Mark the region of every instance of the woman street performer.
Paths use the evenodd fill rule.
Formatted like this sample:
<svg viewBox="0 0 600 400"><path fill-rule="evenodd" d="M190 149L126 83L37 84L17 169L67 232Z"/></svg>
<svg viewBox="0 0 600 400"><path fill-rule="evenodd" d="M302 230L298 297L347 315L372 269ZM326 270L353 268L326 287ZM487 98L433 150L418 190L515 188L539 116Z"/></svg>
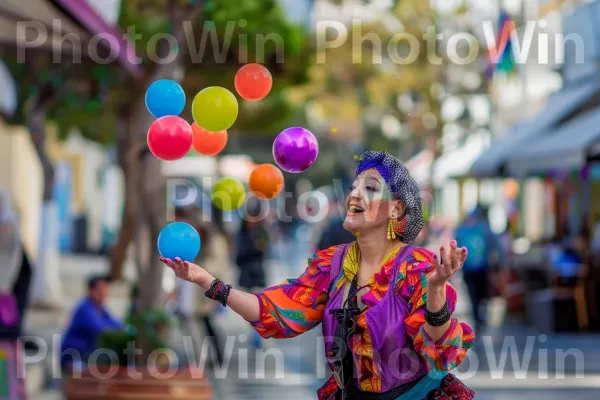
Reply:
<svg viewBox="0 0 600 400"><path fill-rule="evenodd" d="M179 260L161 259L181 278L195 283L205 289L207 296L228 306L248 321L263 338L290 338L301 334L322 323L327 360L333 375L317 393L321 400L370 399L426 400L433 399L473 399L475 394L449 372L460 364L474 340L473 329L452 317L458 296L448 281L461 267L468 253L453 240L448 248L440 247L440 255L411 245L424 225L419 187L402 164L385 152L368 151L361 157L351 192L346 201L345 228L356 236L356 241L318 251L309 259L307 269L300 277L252 294L237 290L213 277L200 266Z"/></svg>

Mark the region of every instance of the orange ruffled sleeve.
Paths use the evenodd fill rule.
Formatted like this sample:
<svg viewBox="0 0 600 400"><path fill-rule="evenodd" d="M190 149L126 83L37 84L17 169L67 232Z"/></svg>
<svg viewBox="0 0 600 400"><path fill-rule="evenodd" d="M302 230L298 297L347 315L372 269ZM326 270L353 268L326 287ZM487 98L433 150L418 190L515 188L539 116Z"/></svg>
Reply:
<svg viewBox="0 0 600 400"><path fill-rule="evenodd" d="M316 252L313 256L308 259L308 265L304 273L298 279L290 279L279 285L265 289L255 295L258 297L260 308L260 320L251 324L263 338L292 338L313 328L321 322L324 310L329 296L328 291L330 283L330 268L335 246L328 249Z"/></svg>
<svg viewBox="0 0 600 400"><path fill-rule="evenodd" d="M418 249L402 264L396 288L397 292L409 302L409 314L405 319L407 333L413 340L414 350L423 356L427 363L430 370L434 369L447 371L456 368L466 356L468 350L472 347L475 337L474 333L471 327L455 318L451 318L451 323L449 328L441 339L434 341L425 331L425 315L427 292L427 275L435 270L432 264L434 253L424 249ZM452 285L447 284L446 294L450 312L453 313L456 307L457 297L456 291Z"/></svg>

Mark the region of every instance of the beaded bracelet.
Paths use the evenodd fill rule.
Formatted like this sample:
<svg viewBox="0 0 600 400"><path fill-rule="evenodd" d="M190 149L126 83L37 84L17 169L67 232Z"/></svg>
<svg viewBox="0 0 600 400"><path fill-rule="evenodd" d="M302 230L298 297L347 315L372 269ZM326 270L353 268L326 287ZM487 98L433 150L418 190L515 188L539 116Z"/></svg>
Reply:
<svg viewBox="0 0 600 400"><path fill-rule="evenodd" d="M217 291L223 284L224 283L217 279L215 279L211 284L211 286L207 292L205 293L206 297L207 297L214 300L214 296Z"/></svg>
<svg viewBox="0 0 600 400"><path fill-rule="evenodd" d="M425 312L425 319L428 324L433 327L437 327L442 326L446 323L451 319L451 314L448 307L448 302L446 301L444 305L440 311L436 312L431 312L426 309Z"/></svg>
<svg viewBox="0 0 600 400"><path fill-rule="evenodd" d="M225 285L221 280L215 279L211 284L210 288L205 294L205 296L220 303L224 306L226 306L227 300L232 287L231 285Z"/></svg>

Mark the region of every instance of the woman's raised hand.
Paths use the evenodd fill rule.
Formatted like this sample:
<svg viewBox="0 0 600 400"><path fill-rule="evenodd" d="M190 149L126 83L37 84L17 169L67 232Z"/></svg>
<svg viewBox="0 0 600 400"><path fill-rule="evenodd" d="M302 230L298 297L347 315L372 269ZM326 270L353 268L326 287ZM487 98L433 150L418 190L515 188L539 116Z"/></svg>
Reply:
<svg viewBox="0 0 600 400"><path fill-rule="evenodd" d="M443 245L440 248L440 256L435 256L433 263L435 271L428 275L428 285L431 287L444 287L450 278L461 269L467 256L467 251L465 247L459 248L456 241L452 240L450 244L450 248L446 250Z"/></svg>
<svg viewBox="0 0 600 400"><path fill-rule="evenodd" d="M178 278L194 283L195 283L204 288L208 288L214 278L204 269L196 264L184 261L177 257L173 260L162 257L160 259L165 265L173 270Z"/></svg>

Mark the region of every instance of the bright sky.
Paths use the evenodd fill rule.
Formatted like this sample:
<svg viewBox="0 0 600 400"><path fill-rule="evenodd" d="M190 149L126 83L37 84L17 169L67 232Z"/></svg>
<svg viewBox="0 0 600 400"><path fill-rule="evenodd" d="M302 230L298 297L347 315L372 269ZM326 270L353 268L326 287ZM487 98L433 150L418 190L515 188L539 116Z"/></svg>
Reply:
<svg viewBox="0 0 600 400"><path fill-rule="evenodd" d="M103 17L106 22L113 25L118 22L119 14L122 0L84 0L101 16Z"/></svg>
<svg viewBox="0 0 600 400"><path fill-rule="evenodd" d="M343 6L337 6L333 5L326 0L316 0L313 17L313 21L334 20L343 22L352 20L353 19L370 20L378 17L392 6L392 0L372 0L369 5L363 5L360 0L346 0ZM282 0L285 1L294 1L292 0Z"/></svg>
<svg viewBox="0 0 600 400"><path fill-rule="evenodd" d="M289 19L295 22L304 23L307 21L309 12L310 12L308 0L279 0L280 4L286 11Z"/></svg>
<svg viewBox="0 0 600 400"><path fill-rule="evenodd" d="M368 5L364 5L358 0L347 0L343 6L335 6L331 4L326 0L316 0L314 16L317 20L330 19L349 19L353 18L370 19L376 17L390 8L392 4L392 0L372 0ZM486 16L492 14L497 14L497 1L483 0L468 0L471 5L478 15ZM463 0L430 0L435 7L442 12L451 12L462 4ZM504 0L504 4L511 12L518 11L522 0ZM285 3L293 3L294 0L279 0ZM303 3L303 0L296 0L294 4Z"/></svg>

